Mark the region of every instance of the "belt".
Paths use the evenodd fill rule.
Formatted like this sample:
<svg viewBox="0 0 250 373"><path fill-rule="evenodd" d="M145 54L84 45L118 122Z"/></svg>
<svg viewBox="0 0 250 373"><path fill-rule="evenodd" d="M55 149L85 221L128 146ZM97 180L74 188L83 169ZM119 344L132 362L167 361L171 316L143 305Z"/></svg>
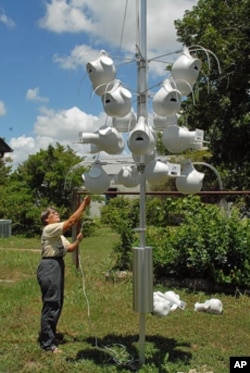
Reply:
<svg viewBox="0 0 250 373"><path fill-rule="evenodd" d="M49 259L57 260L61 260L64 258L61 256L57 256L59 257L43 257L41 258L46 260Z"/></svg>

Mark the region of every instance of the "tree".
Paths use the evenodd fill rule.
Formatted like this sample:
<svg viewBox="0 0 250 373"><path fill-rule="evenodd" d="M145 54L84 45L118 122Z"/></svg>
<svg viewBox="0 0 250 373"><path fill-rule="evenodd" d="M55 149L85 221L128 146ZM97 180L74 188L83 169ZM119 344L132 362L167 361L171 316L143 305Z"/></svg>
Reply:
<svg viewBox="0 0 250 373"><path fill-rule="evenodd" d="M8 158L6 159L0 158L0 186L5 185L8 181L8 177L11 171L11 166L9 166L8 167L7 162L10 162L10 159Z"/></svg>
<svg viewBox="0 0 250 373"><path fill-rule="evenodd" d="M55 148L51 145L48 146L47 151L42 149L34 155L29 156L28 160L21 164L13 174L12 179L20 181L20 182L25 181L29 188L31 189L34 201L39 205L43 199L49 204L53 204L57 206L65 206L66 208L71 207L69 198L72 191L65 188L65 182L66 176L71 168L82 161L83 159L75 154L73 150L69 147L66 148L58 143L57 143ZM82 184L80 173L83 169L77 170L73 175L72 185L76 187Z"/></svg>
<svg viewBox="0 0 250 373"><path fill-rule="evenodd" d="M70 174L71 180L71 188L65 188L66 176L72 167L80 163L83 159L75 154L75 152L69 147L65 147L57 143L55 147L50 145L47 150L41 149L38 153L29 156L27 160L18 166L16 170L8 176L8 182L1 186L0 203L0 216L12 220L13 233L29 236L40 233L40 216L41 208L52 205L59 209L62 216L69 214L72 209L72 192L73 188L82 185L81 173L84 171L84 167L78 168ZM4 172L4 169L0 168L0 173Z"/></svg>
<svg viewBox="0 0 250 373"><path fill-rule="evenodd" d="M197 51L196 55L203 60L202 72L195 90L196 100L195 106L190 96L183 104L185 119L189 127L204 129L206 139L210 141L209 148L213 154L209 162L219 169L222 176L225 189L242 190L250 190L250 65L249 61L250 53L250 25L249 21L250 7L250 0L227 0L223 1L213 0L201 0L190 11L186 11L182 20L175 20L175 26L177 30L178 40L187 46L199 45L213 52L221 63L221 74L218 73L218 66L215 58L210 54L210 66L201 51ZM209 77L209 93L208 90L208 81Z"/></svg>
<svg viewBox="0 0 250 373"><path fill-rule="evenodd" d="M32 194L30 188L23 182L19 182L13 180L4 187L0 188L0 216L4 218L10 219L12 222L12 230L13 234L19 234L27 237L31 237L35 235L40 233L40 212L41 208L35 204L32 198Z"/></svg>

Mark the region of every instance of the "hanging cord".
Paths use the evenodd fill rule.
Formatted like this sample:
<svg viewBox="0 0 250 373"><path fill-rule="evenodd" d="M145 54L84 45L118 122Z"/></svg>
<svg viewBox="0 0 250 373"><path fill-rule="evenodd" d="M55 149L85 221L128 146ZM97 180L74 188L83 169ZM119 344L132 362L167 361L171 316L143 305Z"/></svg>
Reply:
<svg viewBox="0 0 250 373"><path fill-rule="evenodd" d="M120 40L119 47L119 55L121 52L122 47L124 32L125 26L126 16L127 14L128 0L126 0L126 2L124 12L123 19L122 28Z"/></svg>
<svg viewBox="0 0 250 373"><path fill-rule="evenodd" d="M117 343L109 345L103 346L102 347L98 345L98 339L91 321L90 312L90 305L88 297L86 291L86 285L84 269L83 269L81 257L79 248L78 251L78 257L79 269L81 274L82 280L82 289L84 297L86 301L87 307L87 314L88 322L91 333L93 333L95 341L95 348L96 348L101 351L105 350L108 351L109 355L110 355L112 360L118 365L123 366L128 366L133 367L131 366L137 362L134 358L128 359L128 354L125 346L121 344ZM83 231L84 221L81 225L81 229L79 230ZM119 347L120 349L119 351L115 350L114 347Z"/></svg>

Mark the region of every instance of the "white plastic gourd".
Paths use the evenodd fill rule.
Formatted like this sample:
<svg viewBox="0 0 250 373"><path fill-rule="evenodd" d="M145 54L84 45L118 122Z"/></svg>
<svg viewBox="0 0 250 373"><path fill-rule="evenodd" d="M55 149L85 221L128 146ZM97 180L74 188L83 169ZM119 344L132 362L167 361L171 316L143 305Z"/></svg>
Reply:
<svg viewBox="0 0 250 373"><path fill-rule="evenodd" d="M82 178L85 184L86 189L91 193L97 193L95 194L103 193L109 189L111 181L110 177L106 173L102 167L101 163L99 160L95 161L91 168L89 172L82 174Z"/></svg>
<svg viewBox="0 0 250 373"><path fill-rule="evenodd" d="M189 95L192 91L193 85L197 79L201 69L202 63L198 58L194 58L190 53L189 48L185 47L181 55L177 59L174 63L171 70L177 89L185 96Z"/></svg>
<svg viewBox="0 0 250 373"><path fill-rule="evenodd" d="M223 312L223 305L222 303L219 299L215 298L211 298L202 303L198 302L195 303L194 308L195 311L201 311L214 314L222 314Z"/></svg>
<svg viewBox="0 0 250 373"><path fill-rule="evenodd" d="M119 154L123 151L125 144L122 136L115 128L108 126L109 127L104 127L98 130L97 132L93 133L80 133L80 141L83 143L93 144L92 148L92 152L97 152L104 151L108 153L109 154Z"/></svg>
<svg viewBox="0 0 250 373"><path fill-rule="evenodd" d="M168 168L169 170L168 164L162 161L158 160L153 160L146 164L145 169L145 176L148 181L152 184L156 184L157 183L166 181L168 178Z"/></svg>
<svg viewBox="0 0 250 373"><path fill-rule="evenodd" d="M139 185L140 181L140 179L138 171L136 167L137 166L131 165L133 166L123 166L115 177L115 182L116 182L125 186L129 188L135 187Z"/></svg>
<svg viewBox="0 0 250 373"><path fill-rule="evenodd" d="M192 164L191 161L187 161L182 171L181 176L177 176L175 182L178 191L182 193L183 194L194 194L199 192L202 188L202 182L204 178L204 173L202 173L196 170Z"/></svg>
<svg viewBox="0 0 250 373"><path fill-rule="evenodd" d="M198 129L191 131L186 127L181 127L177 125L171 125L167 127L167 128L163 130L162 141L167 150L172 153L180 153L190 148L199 149L203 146L203 131Z"/></svg>
<svg viewBox="0 0 250 373"><path fill-rule="evenodd" d="M115 78L116 74L116 70L113 61L107 54L104 50L101 50L97 59L91 61L86 64L86 69L89 77L92 83L92 86L96 94L100 96L103 95L106 89L107 85L109 85L110 89Z"/></svg>
<svg viewBox="0 0 250 373"><path fill-rule="evenodd" d="M115 80L114 84L109 87L109 85L106 86L106 89L102 96L102 101L104 110L107 115L113 117L123 117L129 114L131 110L132 106L132 95L130 91L123 86L119 80Z"/></svg>
<svg viewBox="0 0 250 373"><path fill-rule="evenodd" d="M139 118L137 123L133 130L129 133L128 142L128 146L131 152L135 154L140 155L150 154L154 151L156 143L155 137L152 130L149 126L147 121L145 117L141 116Z"/></svg>
<svg viewBox="0 0 250 373"><path fill-rule="evenodd" d="M152 103L154 112L158 115L161 116L170 116L174 115L180 110L181 104L181 100L182 96L180 91L178 90L170 79L166 79L163 83L161 88L157 91L153 97Z"/></svg>

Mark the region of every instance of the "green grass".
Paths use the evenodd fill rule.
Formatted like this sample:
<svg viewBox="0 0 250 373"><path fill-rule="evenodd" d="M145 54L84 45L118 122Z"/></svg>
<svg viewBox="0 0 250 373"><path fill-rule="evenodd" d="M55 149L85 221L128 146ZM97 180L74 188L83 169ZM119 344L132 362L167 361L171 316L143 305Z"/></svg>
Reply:
<svg viewBox="0 0 250 373"><path fill-rule="evenodd" d="M36 279L36 269L40 259L39 246L39 239L23 239L18 237L0 238L0 373L33 372L52 373L56 372L71 373L79 372L90 373L108 372L173 373L181 372L188 373L192 368L199 372L229 373L229 356L250 356L250 321L249 317L250 299L246 294L238 298L222 294L205 294L201 292L191 292L185 289L174 289L188 305L184 311L177 310L162 319L147 313L146 321L145 364L139 368L138 361L139 314L133 311L132 302L133 286L131 278L117 281L106 281L104 273L112 267L111 249L118 236L105 229L101 229L95 237L85 238L80 246L81 260L84 271L84 282L80 272L75 270L70 253L66 258L65 302L58 328L65 335L66 343L62 346L63 354L59 356L43 352L37 344L41 307L40 292ZM221 316L194 312L194 302L203 301L215 296L223 300L224 312ZM90 314L84 294L84 288L88 297ZM113 358L115 351L118 355L116 364Z"/></svg>

